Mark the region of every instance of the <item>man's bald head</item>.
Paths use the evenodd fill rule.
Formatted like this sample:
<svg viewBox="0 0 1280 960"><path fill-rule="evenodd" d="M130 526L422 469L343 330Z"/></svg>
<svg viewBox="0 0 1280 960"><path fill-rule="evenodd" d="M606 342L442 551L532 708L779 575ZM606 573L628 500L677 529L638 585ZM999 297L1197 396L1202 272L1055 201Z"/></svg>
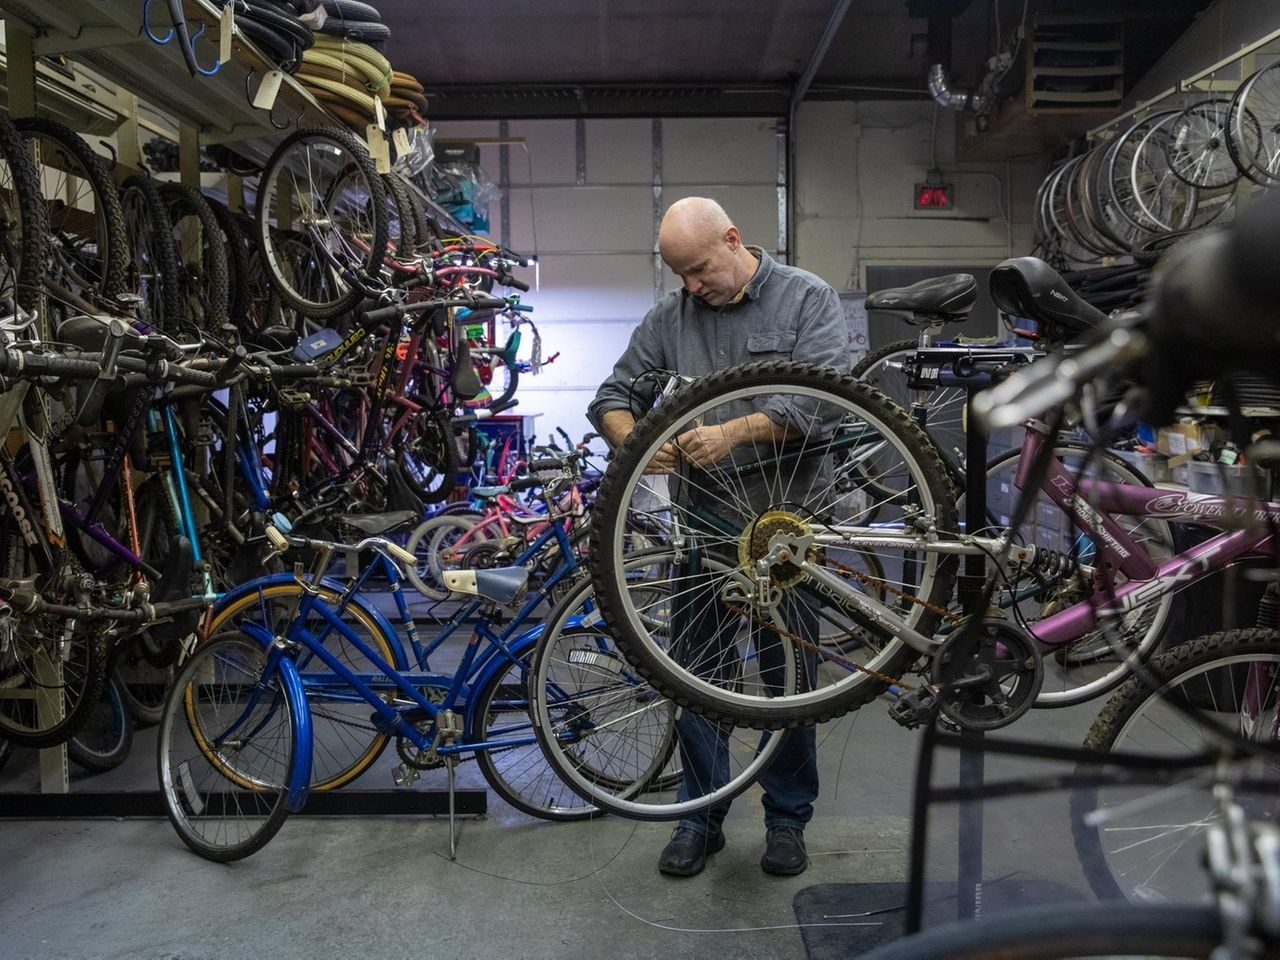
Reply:
<svg viewBox="0 0 1280 960"><path fill-rule="evenodd" d="M673 203L662 219L658 236L659 250L663 260L682 279L687 290L715 307L728 302L751 277L756 267L756 259L742 244L739 232L726 212L715 200L703 197L688 197Z"/></svg>

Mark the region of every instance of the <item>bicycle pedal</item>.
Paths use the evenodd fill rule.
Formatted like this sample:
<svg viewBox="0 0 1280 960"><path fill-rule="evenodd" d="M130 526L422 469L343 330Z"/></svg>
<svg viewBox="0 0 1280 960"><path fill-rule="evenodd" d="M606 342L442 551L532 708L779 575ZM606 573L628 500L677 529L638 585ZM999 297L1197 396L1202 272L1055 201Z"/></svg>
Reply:
<svg viewBox="0 0 1280 960"><path fill-rule="evenodd" d="M405 787L417 781L420 777L420 772L403 764L401 764L392 770L393 781L397 787Z"/></svg>
<svg viewBox="0 0 1280 960"><path fill-rule="evenodd" d="M889 708L889 714L894 721L908 729L914 729L932 722L939 709L939 704L935 693L927 686L918 687L899 697Z"/></svg>

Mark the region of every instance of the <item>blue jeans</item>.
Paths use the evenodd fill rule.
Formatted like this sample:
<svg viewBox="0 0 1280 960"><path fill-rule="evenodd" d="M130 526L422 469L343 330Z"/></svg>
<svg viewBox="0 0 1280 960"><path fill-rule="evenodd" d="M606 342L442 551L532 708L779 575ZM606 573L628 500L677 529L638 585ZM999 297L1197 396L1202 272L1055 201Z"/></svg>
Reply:
<svg viewBox="0 0 1280 960"><path fill-rule="evenodd" d="M819 789L814 725L771 734L787 738L758 780L763 788L764 821L767 828L787 826L803 829L813 816L813 803ZM728 745L733 728L683 710L676 726L683 774L677 798L681 803L705 794L730 780ZM702 591L691 590L686 594L699 609L675 620L682 636L710 638L699 646L701 663L710 644L726 649L738 627L738 618L716 601L707 602ZM815 642L818 634L818 618L814 599L792 590L784 606L784 621L791 631ZM761 630L762 675L766 683L780 685L782 645L773 631ZM727 801L680 821L681 826L705 835L717 835L731 803ZM807 686L816 672L816 653L804 650L802 686Z"/></svg>

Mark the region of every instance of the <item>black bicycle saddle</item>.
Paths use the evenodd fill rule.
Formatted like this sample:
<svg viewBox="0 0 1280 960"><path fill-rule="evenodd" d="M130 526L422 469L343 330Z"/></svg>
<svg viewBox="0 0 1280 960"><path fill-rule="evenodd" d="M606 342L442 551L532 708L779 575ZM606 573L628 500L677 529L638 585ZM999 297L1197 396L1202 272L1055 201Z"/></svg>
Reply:
<svg viewBox="0 0 1280 960"><path fill-rule="evenodd" d="M977 283L974 277L968 274L952 274L920 281L905 287L880 290L867 297L866 310L889 313L912 325L964 321L976 303Z"/></svg>
<svg viewBox="0 0 1280 960"><path fill-rule="evenodd" d="M1007 314L1034 320L1040 327L1041 338L1053 340L1068 340L1092 329L1105 321L1106 315L1080 298L1068 285L1059 273L1042 260L1031 256L1005 260L991 271L989 282L990 294L998 309Z"/></svg>

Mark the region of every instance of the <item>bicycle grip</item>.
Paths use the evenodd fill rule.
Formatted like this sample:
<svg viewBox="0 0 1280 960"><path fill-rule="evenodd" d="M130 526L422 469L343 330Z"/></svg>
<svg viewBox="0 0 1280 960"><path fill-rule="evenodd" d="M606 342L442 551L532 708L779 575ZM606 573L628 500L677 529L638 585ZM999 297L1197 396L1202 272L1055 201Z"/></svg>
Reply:
<svg viewBox="0 0 1280 960"><path fill-rule="evenodd" d="M280 553L286 552L289 548L289 544L286 538L275 526L268 524L265 529L265 536L275 550Z"/></svg>
<svg viewBox="0 0 1280 960"><path fill-rule="evenodd" d="M267 365L267 370L270 377L277 380L295 380L316 378L319 374L318 368L312 364L300 363L298 364L274 365Z"/></svg>
<svg viewBox="0 0 1280 960"><path fill-rule="evenodd" d="M498 278L498 282L502 285L510 287L519 290L523 292L527 292L531 289L530 285L513 277L508 274L504 274Z"/></svg>
<svg viewBox="0 0 1280 960"><path fill-rule="evenodd" d="M399 561L412 567L418 563L417 558L413 553L393 542L388 542L387 545L388 552Z"/></svg>
<svg viewBox="0 0 1280 960"><path fill-rule="evenodd" d="M547 471L558 470L562 468L564 464L560 458L545 458L532 460L528 465L529 470L534 471Z"/></svg>
<svg viewBox="0 0 1280 960"><path fill-rule="evenodd" d="M403 312L403 305L399 304L394 304L389 306L373 309L362 313L362 317L364 324L373 325L393 320Z"/></svg>
<svg viewBox="0 0 1280 960"><path fill-rule="evenodd" d="M510 492L515 493L543 486L544 481L536 477L519 477L511 480L506 484Z"/></svg>

